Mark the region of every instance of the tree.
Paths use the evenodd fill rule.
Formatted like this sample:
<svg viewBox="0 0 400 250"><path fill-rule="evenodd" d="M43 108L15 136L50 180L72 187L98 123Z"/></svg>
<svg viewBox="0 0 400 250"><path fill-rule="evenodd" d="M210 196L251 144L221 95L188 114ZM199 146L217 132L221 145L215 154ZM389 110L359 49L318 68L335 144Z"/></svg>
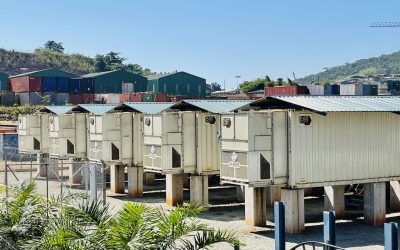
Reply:
<svg viewBox="0 0 400 250"><path fill-rule="evenodd" d="M62 53L64 52L64 48L61 42L58 43L52 40L47 41L44 45L44 48L54 52Z"/></svg>
<svg viewBox="0 0 400 250"><path fill-rule="evenodd" d="M212 82L211 85L211 90L212 92L217 91L221 91L222 89L220 84L216 82Z"/></svg>
<svg viewBox="0 0 400 250"><path fill-rule="evenodd" d="M97 72L101 72L109 70L107 67L108 67L106 60L104 55L96 55L94 59L94 64L96 73Z"/></svg>
<svg viewBox="0 0 400 250"><path fill-rule="evenodd" d="M283 84L283 78L277 78L277 84L278 86L282 86Z"/></svg>
<svg viewBox="0 0 400 250"><path fill-rule="evenodd" d="M265 77L266 82L271 82L271 80L269 76L267 74Z"/></svg>

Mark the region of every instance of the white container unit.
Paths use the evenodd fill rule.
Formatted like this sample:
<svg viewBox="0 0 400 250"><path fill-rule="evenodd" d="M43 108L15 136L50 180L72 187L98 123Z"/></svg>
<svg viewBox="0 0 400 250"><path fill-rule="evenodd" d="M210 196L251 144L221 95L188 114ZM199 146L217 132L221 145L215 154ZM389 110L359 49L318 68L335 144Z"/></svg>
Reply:
<svg viewBox="0 0 400 250"><path fill-rule="evenodd" d="M116 105L104 104L79 104L70 111L74 113L86 113L87 131L88 131L87 138L87 156L89 160L100 161L102 160L109 163L118 164L131 164L131 155L130 150L132 146L132 118L130 114L110 113L106 113L113 109ZM121 147L122 143L125 144L123 148Z"/></svg>
<svg viewBox="0 0 400 250"><path fill-rule="evenodd" d="M144 115L143 124L144 130L144 166L147 170L165 173L186 173L204 175L218 174L220 165L219 142L218 138L220 125L220 117L219 113L231 110L250 102L246 101L225 100L221 101L209 100L185 100L174 105L166 112L154 115Z"/></svg>
<svg viewBox="0 0 400 250"><path fill-rule="evenodd" d="M20 151L27 152L48 153L49 147L48 117L48 113L34 113L36 114L24 115L18 115L18 147Z"/></svg>
<svg viewBox="0 0 400 250"><path fill-rule="evenodd" d="M284 97L268 97L250 104L256 109L265 109L265 111L257 111L242 112L232 115L222 115L221 122L221 148L222 152L221 175L222 182L233 183L245 183L257 187L275 185L294 187L313 187L362 183L396 180L400 180L400 169L398 165L400 155L396 153L400 150L399 136L400 116L395 113L400 111L400 97L306 97L286 96Z"/></svg>
<svg viewBox="0 0 400 250"><path fill-rule="evenodd" d="M87 143L86 145L87 137L86 114L82 113L67 113L73 108L70 106L61 106L53 107L49 106L44 108L49 112L49 155L65 156L69 155L85 157L86 156L87 148Z"/></svg>

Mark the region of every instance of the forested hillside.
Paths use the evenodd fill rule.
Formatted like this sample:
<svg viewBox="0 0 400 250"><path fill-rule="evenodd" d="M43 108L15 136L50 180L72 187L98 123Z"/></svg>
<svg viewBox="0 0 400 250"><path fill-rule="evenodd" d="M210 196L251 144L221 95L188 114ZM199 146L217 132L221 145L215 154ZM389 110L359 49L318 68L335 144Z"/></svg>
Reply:
<svg viewBox="0 0 400 250"><path fill-rule="evenodd" d="M400 51L385 55L387 54L376 57L365 59L358 60L352 63L347 63L344 65L329 68L324 71L319 73L320 82L345 79L355 75L359 75L364 76L371 74L389 74L400 73ZM298 84L308 84L312 82L312 81L316 82L318 78L318 74L313 74L297 80Z"/></svg>
<svg viewBox="0 0 400 250"><path fill-rule="evenodd" d="M118 53L112 51L104 55L97 55L93 58L79 54L65 54L61 43L56 43L53 41L48 41L43 48L38 48L32 53L20 52L12 50L0 49L0 72L4 72L12 75L53 67L59 68L80 75L95 72L100 72L117 69L125 69L134 73L145 75L152 73L150 69L144 68L138 64L125 64L126 58L121 57Z"/></svg>

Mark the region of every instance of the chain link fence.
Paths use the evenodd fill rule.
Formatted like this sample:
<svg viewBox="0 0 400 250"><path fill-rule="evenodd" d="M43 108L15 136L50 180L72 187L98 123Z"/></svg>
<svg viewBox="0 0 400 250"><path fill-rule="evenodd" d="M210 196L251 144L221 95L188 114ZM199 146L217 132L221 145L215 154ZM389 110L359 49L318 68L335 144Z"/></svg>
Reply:
<svg viewBox="0 0 400 250"><path fill-rule="evenodd" d="M35 182L38 193L44 196L48 199L55 196L62 196L77 193L85 193L90 199L101 200L106 204L106 191L108 167L104 162L92 162L82 157L42 154L38 152L23 152L13 146L4 145L0 149L0 183L4 184L5 190L5 196L9 197L9 188L20 184L25 181L31 180Z"/></svg>

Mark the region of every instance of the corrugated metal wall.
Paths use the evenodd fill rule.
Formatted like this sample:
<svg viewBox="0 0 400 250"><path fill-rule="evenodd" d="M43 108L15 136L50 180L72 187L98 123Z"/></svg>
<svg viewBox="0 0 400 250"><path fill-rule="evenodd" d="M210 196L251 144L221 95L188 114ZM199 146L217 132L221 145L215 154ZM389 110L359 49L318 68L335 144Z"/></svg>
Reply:
<svg viewBox="0 0 400 250"><path fill-rule="evenodd" d="M321 186L344 182L341 184L363 183L381 178L387 178L391 177L399 179L400 173L399 163L400 159L400 145L399 141L400 135L400 116L392 113L380 112L345 112L329 113L325 116L311 113L297 111L291 113L290 142L291 150L289 172L289 186L299 186L303 183L307 185ZM303 114L310 114L312 118L312 124L308 126L300 125L298 117Z"/></svg>
<svg viewBox="0 0 400 250"><path fill-rule="evenodd" d="M147 90L150 91L154 91L154 93L166 93L169 95L194 96L206 96L206 80L200 77L195 76L184 72L179 72L174 74L164 76L154 80L149 80Z"/></svg>
<svg viewBox="0 0 400 250"><path fill-rule="evenodd" d="M115 71L108 74L99 75L94 78L94 82L95 88L94 86L95 93L122 93L122 83L134 83L134 92L140 92L146 90L147 82L147 78L142 76L125 71Z"/></svg>

